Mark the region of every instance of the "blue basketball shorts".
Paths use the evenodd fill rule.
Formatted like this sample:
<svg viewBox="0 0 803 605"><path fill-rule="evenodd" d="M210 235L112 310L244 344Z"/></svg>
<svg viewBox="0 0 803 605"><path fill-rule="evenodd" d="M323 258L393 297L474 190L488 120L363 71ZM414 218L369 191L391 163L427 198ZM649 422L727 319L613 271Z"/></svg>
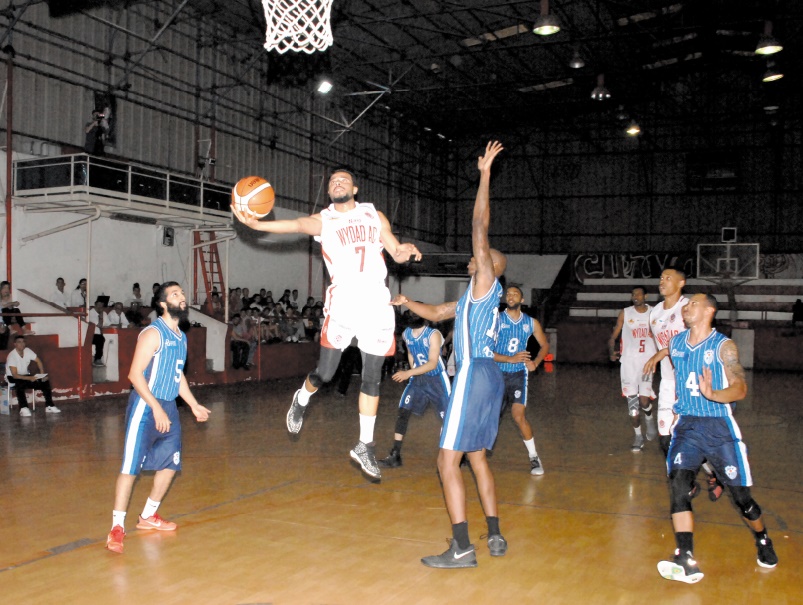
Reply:
<svg viewBox="0 0 803 605"><path fill-rule="evenodd" d="M724 484L735 486L752 486L752 477L747 455L747 448L742 440L738 425L732 417L698 417L681 415L674 429L667 457L667 471L685 469L697 472L706 458Z"/></svg>
<svg viewBox="0 0 803 605"><path fill-rule="evenodd" d="M155 471L169 469L176 471L181 471L181 428L175 400L158 400L171 422L169 431L161 434L156 428L152 410L136 391L132 389L126 412L126 424L124 450L121 473L135 475L144 470Z"/></svg>
<svg viewBox="0 0 803 605"><path fill-rule="evenodd" d="M468 452L492 448L496 438L504 391L504 379L497 363L488 358L478 358L463 361L456 374L441 434L440 448L450 450Z"/></svg>
<svg viewBox="0 0 803 605"><path fill-rule="evenodd" d="M519 404L526 406L527 402L528 372L526 370L514 372L503 372L504 386L504 401L506 405Z"/></svg>
<svg viewBox="0 0 803 605"><path fill-rule="evenodd" d="M400 399L399 407L410 410L413 414L421 416L430 404L434 407L440 418L443 419L449 402L450 386L442 373L434 376L422 375L412 377L408 383Z"/></svg>

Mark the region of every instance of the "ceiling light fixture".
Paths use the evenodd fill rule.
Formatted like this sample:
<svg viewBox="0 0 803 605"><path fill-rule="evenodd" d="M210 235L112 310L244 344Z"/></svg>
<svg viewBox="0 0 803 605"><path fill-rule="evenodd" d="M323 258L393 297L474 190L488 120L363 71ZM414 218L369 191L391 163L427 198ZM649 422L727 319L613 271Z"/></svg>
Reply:
<svg viewBox="0 0 803 605"><path fill-rule="evenodd" d="M772 21L765 21L765 25L763 34L759 38L758 44L755 50L755 54L764 55L771 55L779 52L784 48L781 44L772 34Z"/></svg>
<svg viewBox="0 0 803 605"><path fill-rule="evenodd" d="M775 67L774 61L768 61L767 65L767 69L762 78L762 81L766 83L775 81L779 80L784 77L783 73Z"/></svg>
<svg viewBox="0 0 803 605"><path fill-rule="evenodd" d="M597 78L597 86L593 90L591 94L591 98L598 101L603 101L607 100L611 98L611 94L609 90L605 87L604 82L604 74L600 74Z"/></svg>
<svg viewBox="0 0 803 605"><path fill-rule="evenodd" d="M325 78L323 78L319 83L317 88L317 92L321 94L327 94L333 89L333 85L331 81Z"/></svg>
<svg viewBox="0 0 803 605"><path fill-rule="evenodd" d="M579 50L575 49L573 56L569 63L569 67L573 69L580 69L585 66L585 62L580 54Z"/></svg>
<svg viewBox="0 0 803 605"><path fill-rule="evenodd" d="M631 120L626 129L626 133L630 136L637 136L642 132L638 124L635 120Z"/></svg>
<svg viewBox="0 0 803 605"><path fill-rule="evenodd" d="M548 0L541 0L540 10L540 14L533 28L533 33L543 36L546 36L554 34L560 31L560 26L557 19L554 15L549 14L549 5Z"/></svg>

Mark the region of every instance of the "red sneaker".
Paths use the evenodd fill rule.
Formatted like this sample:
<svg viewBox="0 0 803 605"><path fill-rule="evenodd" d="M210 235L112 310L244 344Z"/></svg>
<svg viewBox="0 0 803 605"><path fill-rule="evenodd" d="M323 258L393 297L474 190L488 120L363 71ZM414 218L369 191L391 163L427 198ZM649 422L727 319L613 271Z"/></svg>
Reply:
<svg viewBox="0 0 803 605"><path fill-rule="evenodd" d="M124 549L123 542L125 535L124 529L119 525L115 525L107 536L106 549L119 554L122 554Z"/></svg>
<svg viewBox="0 0 803 605"><path fill-rule="evenodd" d="M154 515L144 520L141 515L138 518L138 522L136 526L139 529L167 531L174 531L177 527L176 523L170 522L163 519L155 512Z"/></svg>

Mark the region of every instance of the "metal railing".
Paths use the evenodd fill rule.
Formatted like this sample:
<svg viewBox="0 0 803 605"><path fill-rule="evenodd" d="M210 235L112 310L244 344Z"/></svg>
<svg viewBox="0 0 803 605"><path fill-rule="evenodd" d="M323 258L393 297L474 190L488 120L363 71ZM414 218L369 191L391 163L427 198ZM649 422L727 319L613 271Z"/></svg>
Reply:
<svg viewBox="0 0 803 605"><path fill-rule="evenodd" d="M157 205L167 209L172 206L183 209L196 208L200 214L212 211L217 216L229 215L231 185L209 183L201 179L176 175L166 171L85 154L70 155L14 161L14 196L25 197L58 193L90 193L116 199L138 201Z"/></svg>

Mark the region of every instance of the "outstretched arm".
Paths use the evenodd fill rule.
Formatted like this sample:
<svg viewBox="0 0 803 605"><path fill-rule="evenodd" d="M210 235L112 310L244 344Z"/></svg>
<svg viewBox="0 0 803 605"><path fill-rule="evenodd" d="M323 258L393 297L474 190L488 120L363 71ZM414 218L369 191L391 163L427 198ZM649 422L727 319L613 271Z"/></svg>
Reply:
<svg viewBox="0 0 803 605"><path fill-rule="evenodd" d="M415 245L410 243L400 243L391 230L390 224L387 218L383 213L378 211L378 214L382 227L380 235L380 240L383 245L395 262L400 263L408 261L411 257L417 261L421 260L422 255Z"/></svg>
<svg viewBox="0 0 803 605"><path fill-rule="evenodd" d="M390 303L395 306L405 305L418 316L433 322L438 322L453 318L455 317L455 311L457 302L448 302L437 305L433 305L411 301L406 296L399 294Z"/></svg>
<svg viewBox="0 0 803 605"><path fill-rule="evenodd" d="M488 236L490 220L490 209L489 190L491 167L495 158L504 147L497 141L487 143L485 154L478 158L478 168L480 172L480 181L474 207L472 222L472 242L473 254L476 264L476 272L474 276L472 294L475 299L483 297L488 293L496 278L494 271Z"/></svg>
<svg viewBox="0 0 803 605"><path fill-rule="evenodd" d="M234 216L242 223L252 229L264 232L285 234L298 233L314 236L320 235L322 226L320 214L289 220L261 221L255 217L244 213L232 206L231 209Z"/></svg>

